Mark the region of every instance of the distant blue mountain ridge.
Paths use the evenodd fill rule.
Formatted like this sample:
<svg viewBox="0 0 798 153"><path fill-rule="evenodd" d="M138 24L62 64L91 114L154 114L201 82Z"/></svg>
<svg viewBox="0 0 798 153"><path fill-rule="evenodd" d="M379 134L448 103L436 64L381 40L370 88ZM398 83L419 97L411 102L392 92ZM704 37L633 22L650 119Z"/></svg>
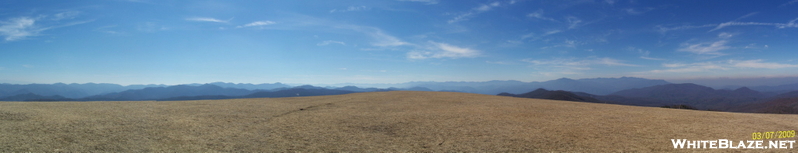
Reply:
<svg viewBox="0 0 798 153"><path fill-rule="evenodd" d="M381 88L363 88L355 86L331 86L321 87L308 85L292 86L278 82L258 84L214 82L203 84L189 84L168 86L164 85L134 85L124 86L116 84L101 83L71 84L58 83L52 84L0 84L0 100L11 101L18 101L28 99L60 99L58 98L77 100L154 100L178 97L217 96L214 98L231 97L241 97L258 92L271 92L296 88L323 90L339 90L355 92L363 92L401 90L424 91L444 91L473 93L494 95L500 93L521 94L541 88L552 90L559 90L596 95L607 95L624 90L671 84L667 81L632 77L621 77L619 78L600 78L578 79L561 78L554 80L539 82L525 82L510 80L505 81L463 82L412 82L393 84L389 87ZM767 87L763 86L751 89L759 91L781 91L781 93L798 89L798 84Z"/></svg>

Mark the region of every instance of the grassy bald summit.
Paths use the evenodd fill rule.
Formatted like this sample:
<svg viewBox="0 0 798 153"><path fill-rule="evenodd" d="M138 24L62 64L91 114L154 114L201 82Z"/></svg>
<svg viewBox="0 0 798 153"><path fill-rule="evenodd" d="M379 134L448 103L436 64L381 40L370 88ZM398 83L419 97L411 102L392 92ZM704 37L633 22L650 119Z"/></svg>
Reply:
<svg viewBox="0 0 798 153"><path fill-rule="evenodd" d="M676 152L709 151L727 152L732 150L702 149L673 149L670 139L710 140L714 139L751 140L751 132L798 130L798 115L756 114L699 111L548 100L446 92L392 91L327 96L158 102L139 101L126 102L1 102L0 108L0 152L260 152L318 152L322 151L345 152L442 152L455 151L478 152ZM796 149L785 150L769 149L768 151L796 152Z"/></svg>

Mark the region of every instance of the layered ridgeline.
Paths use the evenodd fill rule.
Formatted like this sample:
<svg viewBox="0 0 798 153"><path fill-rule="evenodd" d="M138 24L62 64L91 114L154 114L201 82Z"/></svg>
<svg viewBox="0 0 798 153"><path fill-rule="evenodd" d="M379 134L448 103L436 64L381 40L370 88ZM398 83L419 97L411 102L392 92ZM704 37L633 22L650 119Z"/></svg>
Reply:
<svg viewBox="0 0 798 153"><path fill-rule="evenodd" d="M22 97L56 98L60 97L67 98L81 98L112 93L122 92L128 90L136 90L155 87L168 87L170 86L153 84L147 85L131 85L125 86L116 84L102 83L90 83L80 84L74 83L70 84L58 83L53 84L27 84L23 85L15 84L0 84L0 99L13 96ZM269 90L273 89L290 87L292 86L280 83L267 84L269 83L259 84L246 84L240 83L236 84L232 83L215 82L208 84L226 88L234 88L252 90ZM205 84L190 84L189 86L199 86Z"/></svg>
<svg viewBox="0 0 798 153"><path fill-rule="evenodd" d="M200 100L223 99L248 98L266 98L289 97L332 95L346 94L358 92L393 91L411 90L416 91L433 91L422 87L408 88L390 88L386 89L370 88L360 88L351 86L336 88L326 88L307 85L293 87L280 85L280 88L250 90L237 88L223 87L216 84L192 84L190 85L180 85L160 87L148 87L141 89L132 89L119 92L114 92L78 98L70 98L58 95L41 95L30 92L26 92L12 96L0 97L0 101L130 101L153 100Z"/></svg>
<svg viewBox="0 0 798 153"><path fill-rule="evenodd" d="M561 90L583 92L598 95L603 95L626 89L647 87L656 85L669 84L667 81L627 77L620 78L604 78L582 79L577 80L565 78L541 82L501 81L471 82L412 82L396 84L356 84L340 84L324 87L327 89L334 89L358 92L366 92L382 90L401 90L424 91L450 91L474 93L487 94L493 95L504 92L513 93L519 93L531 91L535 89L542 88L553 90ZM101 84L92 83L80 84L69 84L57 83L55 84L29 84L25 85L5 84L0 84L0 99L13 96L27 94L30 98L31 94L42 96L39 98L59 98L51 96L58 96L66 98L75 99L108 94L124 92L127 90L138 90L153 87L171 87L166 85L132 85L126 86L105 83ZM280 83L273 83L255 84L214 82L206 84L195 84L177 85L187 87L192 86L213 85L224 88L246 89L251 91L262 90L272 90L290 88L293 86ZM224 95L228 96L237 94L218 93L210 95ZM134 99L146 99L144 98L131 98Z"/></svg>
<svg viewBox="0 0 798 153"><path fill-rule="evenodd" d="M542 82L496 81L478 82L413 82L393 85L410 87L364 88L353 86L335 87L331 86L321 87L308 85L298 86L290 86L282 83L264 84L240 84L218 82L206 84L193 84L169 86L161 85L141 85L125 86L110 84L36 84L22 85L0 84L0 101L128 101L151 100L208 100L215 99L292 97L334 95L364 92L405 90L410 91L443 91L485 93L490 93L505 90L498 95L518 97L573 101L617 104L639 106L687 108L705 110L745 112L782 113L795 113L797 109L793 98L798 97L798 92L788 92L794 85L789 84L776 86L757 86L757 90L745 87L741 87L734 89L715 89L695 84L686 83L682 84L671 84L665 81L626 77L620 78L570 79L565 78Z"/></svg>
<svg viewBox="0 0 798 153"><path fill-rule="evenodd" d="M510 80L504 81L468 82L412 82L396 84L334 84L338 85L371 86L378 87L394 87L403 88L422 87L437 91L453 91L495 95L503 92L512 93L521 93L531 91L539 88L543 88L551 90L560 90L582 92L598 95L603 95L626 89L647 87L657 85L670 84L668 81L629 77L622 77L620 78L602 78L576 79L562 78L554 80L539 82L526 82Z"/></svg>
<svg viewBox="0 0 798 153"><path fill-rule="evenodd" d="M736 143L743 140L751 140L754 132L788 131L798 127L798 115L788 115L716 112L547 100L449 92L390 91L347 94L343 95L284 98L266 98L157 102L148 101L128 102L34 102L0 103L0 152L697 152L795 152L798 148L786 149L707 149L695 149L675 148L670 139L686 139L691 141L727 139ZM793 138L765 139L763 146L768 146L768 141L797 140Z"/></svg>
<svg viewBox="0 0 798 153"><path fill-rule="evenodd" d="M629 89L620 91L607 95L595 95L581 92L557 91L550 91L542 88L529 92L521 94L502 93L497 95L505 96L557 100L617 104L627 105L692 109L721 111L742 112L771 113L777 113L794 114L798 113L798 91L789 92L780 94L773 92L760 92L743 87L733 90L718 90L695 84L686 83L684 84L674 84L658 85L649 87Z"/></svg>

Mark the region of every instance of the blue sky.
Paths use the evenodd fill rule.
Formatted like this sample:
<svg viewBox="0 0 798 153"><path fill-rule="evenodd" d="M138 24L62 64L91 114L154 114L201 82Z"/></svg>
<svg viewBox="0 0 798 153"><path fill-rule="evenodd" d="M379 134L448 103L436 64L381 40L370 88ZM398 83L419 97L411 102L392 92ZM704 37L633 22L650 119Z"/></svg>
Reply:
<svg viewBox="0 0 798 153"><path fill-rule="evenodd" d="M580 0L534 1L528 0L393 0L313 1L220 1L209 0L175 1L145 0L50 1L4 0L0 5L0 82L17 83L77 83L166 84L204 83L217 81L247 83L396 83L414 81L480 81L499 80L544 81L563 77L572 78L618 77L627 76L661 79L781 77L798 76L798 0L747 1L693 0L678 1Z"/></svg>

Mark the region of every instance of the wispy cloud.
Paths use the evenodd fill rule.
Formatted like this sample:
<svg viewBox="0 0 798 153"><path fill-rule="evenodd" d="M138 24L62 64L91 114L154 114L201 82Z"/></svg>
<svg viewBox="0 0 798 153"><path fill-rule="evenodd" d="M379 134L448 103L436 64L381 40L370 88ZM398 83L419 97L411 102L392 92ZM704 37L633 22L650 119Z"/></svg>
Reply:
<svg viewBox="0 0 798 153"><path fill-rule="evenodd" d="M604 57L606 58L599 58L592 60L592 63L603 65L612 66L628 66L635 67L640 65L638 65L624 63L621 61L616 59L608 58Z"/></svg>
<svg viewBox="0 0 798 153"><path fill-rule="evenodd" d="M631 15L640 15L647 12L654 10L654 8L653 8L647 7L649 8L644 8L640 9L630 8L624 9L625 12Z"/></svg>
<svg viewBox="0 0 798 153"><path fill-rule="evenodd" d="M773 23L768 23L750 22L726 22L718 25L713 29L709 30L711 31L709 32L721 29L725 27L732 26L739 26L756 25L765 25L776 26L781 24Z"/></svg>
<svg viewBox="0 0 798 153"><path fill-rule="evenodd" d="M689 25L682 26L672 27L656 26L657 30L661 32L661 33L665 33L671 31L680 30L684 30L700 28L713 27L719 25L717 24L706 24L704 25L695 26Z"/></svg>
<svg viewBox="0 0 798 153"><path fill-rule="evenodd" d="M167 30L170 29L165 26L152 22L146 22L144 23L140 23L137 27L136 29L139 31L146 32L154 32Z"/></svg>
<svg viewBox="0 0 798 153"><path fill-rule="evenodd" d="M371 9L365 6L350 6L345 9L333 9L328 12L333 13L340 12L344 12L361 11L367 10Z"/></svg>
<svg viewBox="0 0 798 153"><path fill-rule="evenodd" d="M757 12L751 12L753 13L749 13L734 20L732 21L735 21L747 18L755 15L759 13Z"/></svg>
<svg viewBox="0 0 798 153"><path fill-rule="evenodd" d="M727 62L733 66L733 67L742 68L756 68L773 69L790 68L794 68L798 67L798 65L790 64L769 63L761 62L764 60L760 59L756 59L758 60L746 60L742 61L734 60L730 60Z"/></svg>
<svg viewBox="0 0 798 153"><path fill-rule="evenodd" d="M796 24L796 20L798 20L798 18L797 18L785 23L772 23L752 22L739 22L733 21L722 23L717 25L714 29L710 30L710 32L712 31L719 30L726 27L733 26L749 26L753 25L758 26L774 26L778 28L797 28L798 24Z"/></svg>
<svg viewBox="0 0 798 153"><path fill-rule="evenodd" d="M0 36L5 37L4 40L7 41L14 41L24 39L28 37L35 36L42 32L47 30L76 25L92 22L94 20L83 21L79 21L63 23L62 20L66 20L73 19L81 13L77 11L68 11L66 12L59 13L50 16L46 15L41 15L37 17L21 17L11 18L4 21L0 21Z"/></svg>
<svg viewBox="0 0 798 153"><path fill-rule="evenodd" d="M722 29L726 27L735 26L773 26L777 28L798 28L798 24L795 23L798 21L798 18L791 20L786 23L777 23L755 22L738 22L738 20L752 16L757 14L757 12L753 12L731 21L717 24L708 24L696 26L690 25L672 27L656 26L657 30L663 33L670 31L679 30L683 30L700 28L715 27L707 32L710 32Z"/></svg>
<svg viewBox="0 0 798 153"><path fill-rule="evenodd" d="M148 0L117 0L120 1L132 2L137 3L152 3Z"/></svg>
<svg viewBox="0 0 798 153"><path fill-rule="evenodd" d="M685 64L683 63L663 63L662 66L667 69L652 70L645 73L679 73L702 72L708 72L720 70L744 69L748 69L752 68L757 69L775 69L794 68L798 68L798 65L794 64L786 64L776 63L762 62L765 60L759 59L754 60L735 60L717 61L694 63Z"/></svg>
<svg viewBox="0 0 798 153"><path fill-rule="evenodd" d="M729 49L730 47L726 45L727 41L725 40L717 40L719 41L712 42L694 43L696 44L685 43L684 42L678 50L679 51L681 51L688 52L700 55L726 55L718 51Z"/></svg>
<svg viewBox="0 0 798 153"><path fill-rule="evenodd" d="M629 50L633 51L637 51L640 55L641 54L640 58L642 59L651 60L664 60L666 59L656 58L650 57L650 51L637 48L633 47L629 47Z"/></svg>
<svg viewBox="0 0 798 153"><path fill-rule="evenodd" d="M678 73L697 72L701 72L713 70L727 70L729 69L723 66L722 66L716 62L704 62L700 63L695 63L687 64L677 63L663 64L662 66L667 68L668 69L653 70L647 72L654 73Z"/></svg>
<svg viewBox="0 0 798 153"><path fill-rule="evenodd" d="M79 15L81 13L78 11L68 11L66 12L58 13L53 15L52 18L52 20L60 20L69 19L73 19Z"/></svg>
<svg viewBox="0 0 798 153"><path fill-rule="evenodd" d="M440 2L437 0L397 0L400 1L404 1L415 2L419 2L426 3L428 5L436 4Z"/></svg>
<svg viewBox="0 0 798 153"><path fill-rule="evenodd" d="M532 40L535 40L543 38L543 37L555 34L562 32L561 30L549 30L540 35L536 35L535 33L531 33L521 36L521 39L525 39L532 38Z"/></svg>
<svg viewBox="0 0 798 153"><path fill-rule="evenodd" d="M546 49L559 47L576 48L578 44L582 44L574 40L566 39L561 43L556 45L550 46L541 47L540 49Z"/></svg>
<svg viewBox="0 0 798 153"><path fill-rule="evenodd" d="M6 41L13 41L23 39L27 37L36 35L40 32L48 29L44 28L41 28L34 26L36 19L27 17L21 17L17 18L13 18L3 22L0 22L0 35L4 36Z"/></svg>
<svg viewBox="0 0 798 153"><path fill-rule="evenodd" d="M191 18L186 18L185 20L191 21L208 22L224 23L228 23L228 22L233 19L227 20L222 20L213 18L203 17L195 17Z"/></svg>
<svg viewBox="0 0 798 153"><path fill-rule="evenodd" d="M407 58L412 59L416 59L439 58L450 58L454 59L459 58L470 58L475 57L480 55L480 51L474 49L456 46L444 43L440 43L431 41L428 42L434 46L430 48L429 51L413 51L407 53Z"/></svg>
<svg viewBox="0 0 798 153"><path fill-rule="evenodd" d="M370 42L370 45L380 47L375 49L383 49L408 45L414 45L404 41L386 32L379 28L367 26L348 24L326 19L303 15L299 15L280 22L279 23L271 21L259 21L262 23L255 22L239 27L243 27L249 25L259 25L261 26L275 24L273 28L280 29L288 29L292 30L301 29L305 29L322 30L335 33L346 32L350 32L355 35L361 35L367 37ZM376 48L370 48L366 50L373 50Z"/></svg>
<svg viewBox="0 0 798 153"><path fill-rule="evenodd" d="M767 49L770 47L767 45L760 45L762 46L755 44L757 43L752 43L748 45L747 44L744 48L743 46L743 49Z"/></svg>
<svg viewBox="0 0 798 153"><path fill-rule="evenodd" d="M116 31L114 30L109 30L115 27L117 27L117 25L108 25L110 26L106 26L100 27L95 29L95 31L97 31L110 34L123 34L123 32Z"/></svg>
<svg viewBox="0 0 798 153"><path fill-rule="evenodd" d="M546 17L543 15L543 11L544 10L540 9L536 11L527 15L529 17L530 17L543 20L556 21L556 20L552 18Z"/></svg>
<svg viewBox="0 0 798 153"><path fill-rule="evenodd" d="M256 27L275 24L277 23L273 21L269 21L267 20L265 21L257 21L243 25L239 26L237 26L237 28L254 27Z"/></svg>
<svg viewBox="0 0 798 153"><path fill-rule="evenodd" d="M514 64L510 62L498 61L484 61L489 64L495 64L506 65L510 65Z"/></svg>
<svg viewBox="0 0 798 153"><path fill-rule="evenodd" d="M346 45L345 43L340 41L327 40L319 43L317 43L317 46L325 46L331 44L335 44Z"/></svg>
<svg viewBox="0 0 798 153"><path fill-rule="evenodd" d="M733 34L724 32L723 32L719 34L718 37L723 39L727 39L733 37Z"/></svg>
<svg viewBox="0 0 798 153"><path fill-rule="evenodd" d="M465 13L460 14L456 16L452 19L448 20L448 23L454 23L467 20L471 18L472 16L489 11L496 7L498 7L502 5L502 3L500 2L491 2L493 3L485 4L481 4L480 6L473 8L469 11Z"/></svg>
<svg viewBox="0 0 798 153"><path fill-rule="evenodd" d="M387 34L381 30L382 29L372 27L356 26L348 26L348 28L357 31L361 32L372 38L372 44L373 46L384 47L391 47L407 45L411 45L411 44L403 41L391 35Z"/></svg>
<svg viewBox="0 0 798 153"><path fill-rule="evenodd" d="M646 56L640 56L640 58L648 60L664 60L666 59L658 58L654 58Z"/></svg>
<svg viewBox="0 0 798 153"><path fill-rule="evenodd" d="M525 59L521 61L533 64L532 66L555 67L559 68L563 68L573 70L588 70L593 69L590 67L594 65L617 66L621 66L636 67L640 65L624 63L623 61L607 57L603 58L599 58L593 57L579 60L571 58L572 59L557 59L537 60Z"/></svg>
<svg viewBox="0 0 798 153"><path fill-rule="evenodd" d="M798 0L794 0L790 1L779 6L782 7L794 4L794 3L798 3Z"/></svg>
<svg viewBox="0 0 798 153"><path fill-rule="evenodd" d="M579 26L581 26L582 20L581 20L578 18L573 16L569 16L565 18L567 19L566 20L569 24L568 29L574 29L578 27Z"/></svg>

